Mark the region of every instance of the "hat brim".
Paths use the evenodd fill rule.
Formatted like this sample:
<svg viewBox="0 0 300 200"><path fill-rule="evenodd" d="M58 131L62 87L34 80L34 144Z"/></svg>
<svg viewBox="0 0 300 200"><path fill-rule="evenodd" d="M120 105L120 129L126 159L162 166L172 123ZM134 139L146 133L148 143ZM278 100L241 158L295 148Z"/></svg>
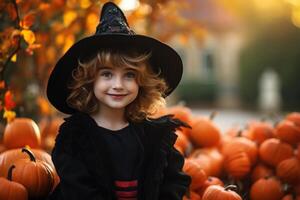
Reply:
<svg viewBox="0 0 300 200"><path fill-rule="evenodd" d="M72 71L78 66L78 59L84 59L91 56L101 49L117 49L121 50L134 49L140 52L151 52L150 63L154 70L155 71L161 71L161 76L166 82L169 88L165 95L167 96L173 92L173 91L178 85L181 79L183 70L182 60L175 50L169 46L153 38L142 35L114 34L104 34L100 35L94 35L83 39L74 44L58 61L50 75L47 87L47 95L49 100L55 108L64 113L69 114L75 113L77 111L67 105L66 100L70 93L70 89L68 89L67 85L71 78Z"/></svg>

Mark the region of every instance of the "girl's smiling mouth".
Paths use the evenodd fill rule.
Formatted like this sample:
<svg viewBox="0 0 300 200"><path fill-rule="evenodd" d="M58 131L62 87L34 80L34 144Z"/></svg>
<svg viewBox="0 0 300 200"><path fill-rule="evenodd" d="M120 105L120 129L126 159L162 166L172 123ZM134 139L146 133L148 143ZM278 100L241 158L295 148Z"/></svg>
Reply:
<svg viewBox="0 0 300 200"><path fill-rule="evenodd" d="M109 94L107 95L114 96L126 96L128 94Z"/></svg>
<svg viewBox="0 0 300 200"><path fill-rule="evenodd" d="M120 100L124 98L124 97L128 95L126 94L107 94L110 96L114 99L116 100Z"/></svg>

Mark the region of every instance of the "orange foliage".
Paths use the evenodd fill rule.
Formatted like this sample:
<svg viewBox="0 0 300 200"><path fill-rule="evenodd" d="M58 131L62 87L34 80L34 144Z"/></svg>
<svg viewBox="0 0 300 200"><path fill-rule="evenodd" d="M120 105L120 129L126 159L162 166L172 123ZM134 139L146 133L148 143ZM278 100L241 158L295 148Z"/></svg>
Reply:
<svg viewBox="0 0 300 200"><path fill-rule="evenodd" d="M15 0L17 1L7 1L1 2L0 8L3 15L8 16L2 24L3 28L0 33L0 49L1 53L0 58L0 73L3 73L2 65L4 69L9 62L21 59L23 62L15 62L15 66L19 69L17 73L11 75L17 80L21 77L26 77L26 80L34 80L44 88L47 79L51 70L55 63L69 48L74 42L84 37L94 34L96 27L99 22L99 11L101 7L107 0L92 1L52 0L46 2L41 0L23 1ZM186 42L188 35L203 33L205 27L196 25L194 21L183 16L180 11L188 9L184 1L170 1L158 0L154 1L144 0L139 5L134 11L125 13L131 27L139 33L153 36L166 42L175 34L183 34ZM13 84L17 92L23 92L27 84L21 81ZM21 63L33 63L33 66L17 66ZM19 101L25 101L23 95L20 95ZM120 1L116 0L113 2L120 3ZM36 55L30 58L29 55Z"/></svg>

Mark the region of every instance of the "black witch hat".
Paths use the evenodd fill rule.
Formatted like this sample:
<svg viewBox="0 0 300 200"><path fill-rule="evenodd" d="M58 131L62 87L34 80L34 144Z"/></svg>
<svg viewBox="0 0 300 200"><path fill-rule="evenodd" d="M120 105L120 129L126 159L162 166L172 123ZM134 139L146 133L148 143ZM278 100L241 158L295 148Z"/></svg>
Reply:
<svg viewBox="0 0 300 200"><path fill-rule="evenodd" d="M72 72L78 65L78 60L85 60L96 54L99 50L106 49L125 51L134 50L142 53L147 52L147 53L151 52L150 63L155 73L156 72L160 72L160 76L165 80L169 88L165 95L168 96L177 86L181 80L183 68L181 59L177 52L169 46L153 38L143 35L136 34L129 26L123 13L118 6L111 2L107 2L103 6L100 19L100 22L96 29L96 33L89 37L84 38L74 44L70 48L58 61L50 75L47 87L47 95L49 100L54 107L60 111L67 114L71 114L76 112L76 110L68 106L66 100L70 93L71 92L67 85L72 78Z"/></svg>

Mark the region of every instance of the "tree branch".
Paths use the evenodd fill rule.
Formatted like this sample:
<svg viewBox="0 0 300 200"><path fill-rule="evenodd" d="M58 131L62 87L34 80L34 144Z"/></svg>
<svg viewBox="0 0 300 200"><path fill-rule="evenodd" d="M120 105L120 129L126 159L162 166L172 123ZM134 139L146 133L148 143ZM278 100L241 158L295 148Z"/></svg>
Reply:
<svg viewBox="0 0 300 200"><path fill-rule="evenodd" d="M5 70L12 58L21 48L21 41L22 40L18 39L17 47L16 48L8 57L4 63L2 67L1 65L0 72L0 80L4 80L4 74ZM15 21L16 21L15 27L16 29L20 29L20 19L18 6L16 2L16 0L12 0L12 3L14 6L16 13L17 16Z"/></svg>

